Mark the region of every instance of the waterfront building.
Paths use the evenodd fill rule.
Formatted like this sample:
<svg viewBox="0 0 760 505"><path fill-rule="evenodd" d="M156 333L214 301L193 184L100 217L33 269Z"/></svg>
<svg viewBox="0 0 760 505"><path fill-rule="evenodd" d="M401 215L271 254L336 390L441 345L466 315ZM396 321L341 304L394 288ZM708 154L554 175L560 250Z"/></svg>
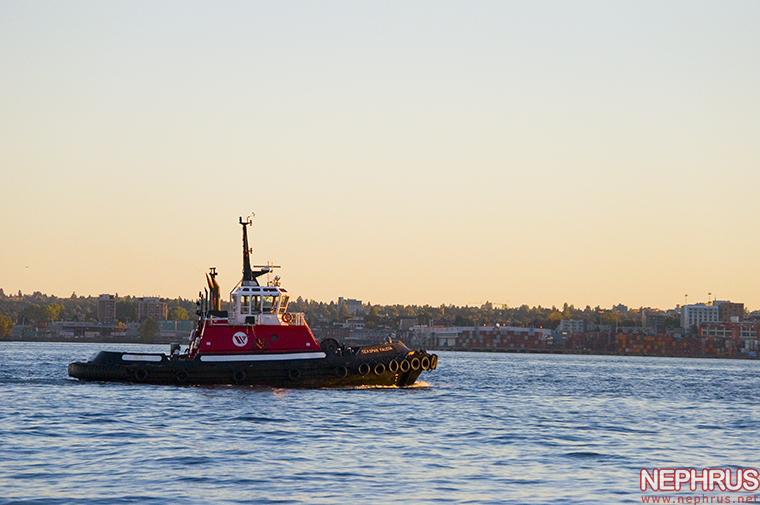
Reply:
<svg viewBox="0 0 760 505"><path fill-rule="evenodd" d="M98 322L105 324L114 324L116 321L116 299L114 295L106 294L101 294L98 299Z"/></svg>
<svg viewBox="0 0 760 505"><path fill-rule="evenodd" d="M729 301L716 301L718 300L712 302L712 304L718 306L719 316L719 320L723 322L731 322L732 318L736 318L736 321L740 321L744 319L744 303L733 303Z"/></svg>
<svg viewBox="0 0 760 505"><path fill-rule="evenodd" d="M159 330L159 334L155 336L154 341L156 342L171 343L183 343L188 341L188 336L195 326L196 322L192 320L162 320L158 322Z"/></svg>
<svg viewBox="0 0 760 505"><path fill-rule="evenodd" d="M447 347L452 348L456 346L459 335L459 327L428 326L412 326L406 334L408 336L410 344L433 348L434 347L445 348Z"/></svg>
<svg viewBox="0 0 760 505"><path fill-rule="evenodd" d="M718 322L720 318L719 306L716 305L699 303L700 304L685 305L681 307L681 327L688 331L690 328L698 327L703 323L709 323Z"/></svg>
<svg viewBox="0 0 760 505"><path fill-rule="evenodd" d="M699 326L699 337L712 337L731 338L735 340L740 340L744 341L751 340L755 340L759 337L760 324L751 321L731 322L721 322L712 323L704 323Z"/></svg>
<svg viewBox="0 0 760 505"><path fill-rule="evenodd" d="M162 320L166 320L168 315L168 310L167 303L160 301L160 299L156 297L144 297L137 300L137 317L138 321L143 322L149 317L157 321Z"/></svg>
<svg viewBox="0 0 760 505"><path fill-rule="evenodd" d="M563 319L560 323L555 332L565 335L576 333L585 333L588 328L588 322L584 319L577 320L569 319L571 320Z"/></svg>
<svg viewBox="0 0 760 505"><path fill-rule="evenodd" d="M666 312L655 309L643 309L641 312L642 327L655 332L664 331L665 323L665 319L668 317Z"/></svg>
<svg viewBox="0 0 760 505"><path fill-rule="evenodd" d="M46 331L46 336L62 339L95 339L105 337L111 337L113 333L119 330L118 326L112 323L96 322L64 321L57 321L48 324Z"/></svg>

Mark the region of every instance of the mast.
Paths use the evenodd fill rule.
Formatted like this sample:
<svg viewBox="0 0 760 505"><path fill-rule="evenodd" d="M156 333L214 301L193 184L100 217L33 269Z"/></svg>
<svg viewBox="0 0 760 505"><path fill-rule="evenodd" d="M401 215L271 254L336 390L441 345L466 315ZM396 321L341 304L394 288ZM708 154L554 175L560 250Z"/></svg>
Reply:
<svg viewBox="0 0 760 505"><path fill-rule="evenodd" d="M243 238L243 276L242 280L244 284L254 281L255 283L255 278L252 271L250 261L250 249L248 243L247 230L246 226L253 224L250 218L245 222L240 216L239 221L242 226Z"/></svg>
<svg viewBox="0 0 760 505"><path fill-rule="evenodd" d="M269 272L273 268L269 266L265 266L259 270L253 271L251 267L250 258L251 250L248 244L247 230L246 226L252 225L252 221L250 217L246 222L240 216L239 221L242 226L243 236L243 276L241 284L249 286L260 286L256 278Z"/></svg>

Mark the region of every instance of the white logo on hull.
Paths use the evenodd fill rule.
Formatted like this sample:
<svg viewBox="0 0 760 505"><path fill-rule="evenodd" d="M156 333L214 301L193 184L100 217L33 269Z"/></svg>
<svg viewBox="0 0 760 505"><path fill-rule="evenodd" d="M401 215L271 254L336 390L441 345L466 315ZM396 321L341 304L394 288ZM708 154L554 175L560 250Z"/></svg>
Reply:
<svg viewBox="0 0 760 505"><path fill-rule="evenodd" d="M242 347L246 345L248 342L248 337L246 333L242 332L238 332L233 335L232 340L234 344L238 347Z"/></svg>

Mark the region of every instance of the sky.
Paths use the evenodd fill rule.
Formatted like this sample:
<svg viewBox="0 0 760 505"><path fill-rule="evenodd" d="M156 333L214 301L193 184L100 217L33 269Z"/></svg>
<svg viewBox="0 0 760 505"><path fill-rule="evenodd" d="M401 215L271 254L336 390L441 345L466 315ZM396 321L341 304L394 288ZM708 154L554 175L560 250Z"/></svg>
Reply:
<svg viewBox="0 0 760 505"><path fill-rule="evenodd" d="M242 255L240 218L255 214L250 237L254 264L276 263L283 286L296 296L327 302L344 296L375 304L540 305L671 307L719 298L760 310L760 236L755 227L760 211L760 6L758 1L302 1L8 1L0 2L0 286L7 294L40 292L57 296L110 294L194 298L205 285L204 272L216 266L223 294L240 281Z"/></svg>

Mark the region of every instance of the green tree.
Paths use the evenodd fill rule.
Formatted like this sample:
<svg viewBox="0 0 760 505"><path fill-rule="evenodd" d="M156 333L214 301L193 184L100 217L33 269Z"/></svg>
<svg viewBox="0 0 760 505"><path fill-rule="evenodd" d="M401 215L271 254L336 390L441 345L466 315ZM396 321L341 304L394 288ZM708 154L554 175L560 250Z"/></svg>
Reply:
<svg viewBox="0 0 760 505"><path fill-rule="evenodd" d="M12 332L13 324L12 319L4 315L0 315L0 338L4 338L10 336Z"/></svg>
<svg viewBox="0 0 760 505"><path fill-rule="evenodd" d="M345 321L351 318L351 316L348 310L347 304L346 303L342 303L340 307L340 311L339 312L338 317L341 321Z"/></svg>
<svg viewBox="0 0 760 505"><path fill-rule="evenodd" d="M160 329L158 323L154 319L149 317L145 321L139 328L138 331L141 339L144 343L148 343L152 342L158 333Z"/></svg>
<svg viewBox="0 0 760 505"><path fill-rule="evenodd" d="M32 303L23 308L20 313L20 317L23 323L34 324L38 324L42 322L45 316L45 309L41 306L37 304Z"/></svg>
<svg viewBox="0 0 760 505"><path fill-rule="evenodd" d="M368 313L364 316L365 324L367 328L377 328L381 320L379 315L378 308L370 305Z"/></svg>
<svg viewBox="0 0 760 505"><path fill-rule="evenodd" d="M168 312L168 320L186 320L190 318L186 309L178 305L177 305L170 308Z"/></svg>
<svg viewBox="0 0 760 505"><path fill-rule="evenodd" d="M665 318L664 325L665 328L679 328L681 323L679 317L678 317L669 316Z"/></svg>
<svg viewBox="0 0 760 505"><path fill-rule="evenodd" d="M137 302L129 296L125 298L117 300L116 305L116 319L120 322L128 322L135 321L137 316Z"/></svg>
<svg viewBox="0 0 760 505"><path fill-rule="evenodd" d="M42 314L43 320L42 322L50 322L58 320L62 310L63 306L59 304L54 303L49 305L44 306Z"/></svg>

